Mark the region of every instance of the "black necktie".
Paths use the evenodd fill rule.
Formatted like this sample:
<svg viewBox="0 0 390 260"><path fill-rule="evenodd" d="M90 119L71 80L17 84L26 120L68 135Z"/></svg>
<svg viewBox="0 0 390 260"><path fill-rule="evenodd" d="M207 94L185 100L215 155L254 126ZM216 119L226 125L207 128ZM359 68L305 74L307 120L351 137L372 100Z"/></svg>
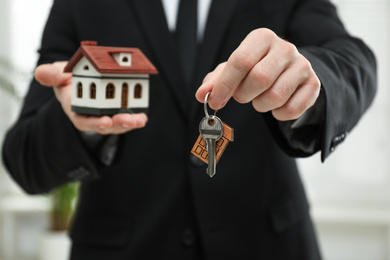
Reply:
<svg viewBox="0 0 390 260"><path fill-rule="evenodd" d="M197 0L180 0L179 10L178 14L175 37L182 69L186 84L187 89L191 87L194 71L196 57L197 39Z"/></svg>

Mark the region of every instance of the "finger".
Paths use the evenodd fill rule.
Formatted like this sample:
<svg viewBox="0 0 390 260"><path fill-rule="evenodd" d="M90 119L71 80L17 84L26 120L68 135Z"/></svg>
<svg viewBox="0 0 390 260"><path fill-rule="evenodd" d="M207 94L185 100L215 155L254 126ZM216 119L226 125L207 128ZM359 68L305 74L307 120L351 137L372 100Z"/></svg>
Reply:
<svg viewBox="0 0 390 260"><path fill-rule="evenodd" d="M110 134L120 134L136 129L141 128L145 126L148 120L147 115L143 113L135 114L116 114L111 117L107 116L88 116L75 113L72 114L71 119L77 129L81 131L93 131L103 135Z"/></svg>
<svg viewBox="0 0 390 260"><path fill-rule="evenodd" d="M203 81L202 85L201 85L197 91L195 96L198 101L202 103L204 102L205 97L207 93L211 92L214 86L216 81L223 69L226 63L227 62L225 62L218 65L215 70L207 74Z"/></svg>
<svg viewBox="0 0 390 260"><path fill-rule="evenodd" d="M235 100L240 103L247 103L251 101L262 93L266 91L276 80L279 76L286 68L289 63L289 60L287 56L283 55L276 50L269 53L259 62L255 66L244 79L238 87L233 95Z"/></svg>
<svg viewBox="0 0 390 260"><path fill-rule="evenodd" d="M308 73L302 70L296 66L292 66L282 73L271 87L255 98L253 100L252 104L256 111L261 112L267 112L278 108L283 106L289 99L300 85L307 79Z"/></svg>
<svg viewBox="0 0 390 260"><path fill-rule="evenodd" d="M76 128L80 131L93 131L102 134L107 134L110 132L110 128L112 128L113 124L111 117L107 116L92 116L79 114L71 111L69 117Z"/></svg>
<svg viewBox="0 0 390 260"><path fill-rule="evenodd" d="M313 79L300 86L297 90L285 104L279 108L273 110L272 113L275 118L280 121L284 121L297 119L308 109L314 105L319 96L320 90L320 83L318 79Z"/></svg>
<svg viewBox="0 0 390 260"><path fill-rule="evenodd" d="M56 63L48 64L43 64L37 67L34 73L34 75L37 81L41 84L45 86L59 86L65 84L67 81L71 79L72 74L70 73L65 73L63 72L65 65L66 67L67 62L54 62Z"/></svg>
<svg viewBox="0 0 390 260"><path fill-rule="evenodd" d="M115 115L111 118L113 123L111 128L102 128L101 127L100 132L104 134L122 134L127 132L130 131L141 128L145 126L148 120L147 116L143 113L137 114L130 114L122 113L124 114L119 114Z"/></svg>
<svg viewBox="0 0 390 260"><path fill-rule="evenodd" d="M145 127L146 123L148 122L148 118L146 114L144 113L139 113L135 114L118 114L113 116L113 127L119 130L123 130L127 131L131 130Z"/></svg>
<svg viewBox="0 0 390 260"><path fill-rule="evenodd" d="M270 41L273 37L274 33L269 30L256 30L248 35L236 50L232 54L229 58L220 76L216 82L210 97L209 105L216 110L221 108L226 104L242 81L256 64L265 56L269 49Z"/></svg>

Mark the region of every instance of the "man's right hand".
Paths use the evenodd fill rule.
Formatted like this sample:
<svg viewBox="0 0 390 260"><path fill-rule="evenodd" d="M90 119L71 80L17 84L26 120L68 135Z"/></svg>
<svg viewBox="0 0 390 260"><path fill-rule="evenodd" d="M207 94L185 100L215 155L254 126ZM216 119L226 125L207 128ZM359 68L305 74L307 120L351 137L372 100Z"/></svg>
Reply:
<svg viewBox="0 0 390 260"><path fill-rule="evenodd" d="M121 134L135 129L142 128L146 125L148 119L147 115L143 113L135 114L118 114L111 116L94 116L82 115L71 111L71 86L72 74L63 72L67 62L57 62L50 64L44 64L37 67L35 71L35 79L41 84L48 87L52 87L56 97L60 103L65 113L77 129L81 131L93 131L102 134Z"/></svg>

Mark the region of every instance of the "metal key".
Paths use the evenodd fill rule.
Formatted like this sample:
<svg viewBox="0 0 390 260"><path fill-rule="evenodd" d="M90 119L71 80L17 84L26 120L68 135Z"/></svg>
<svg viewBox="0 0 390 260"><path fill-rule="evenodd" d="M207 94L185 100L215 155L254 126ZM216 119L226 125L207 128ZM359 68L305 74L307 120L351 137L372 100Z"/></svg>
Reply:
<svg viewBox="0 0 390 260"><path fill-rule="evenodd" d="M201 135L206 141L208 157L208 165L207 174L211 177L213 177L216 171L216 159L215 150L216 142L222 137L223 133L223 124L221 120L217 116L213 115L214 116L208 116L204 117L200 123L199 127L199 131Z"/></svg>

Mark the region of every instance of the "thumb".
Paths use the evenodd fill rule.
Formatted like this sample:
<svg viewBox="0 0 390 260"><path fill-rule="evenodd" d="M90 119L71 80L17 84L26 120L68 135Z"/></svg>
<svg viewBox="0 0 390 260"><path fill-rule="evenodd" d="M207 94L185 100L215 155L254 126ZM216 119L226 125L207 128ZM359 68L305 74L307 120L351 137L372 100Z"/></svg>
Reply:
<svg viewBox="0 0 390 260"><path fill-rule="evenodd" d="M214 87L215 81L213 78L212 80L208 80L203 82L201 86L199 87L195 95L195 96L198 101L198 102L203 103L206 95L207 95L207 93L212 91L213 87Z"/></svg>
<svg viewBox="0 0 390 260"><path fill-rule="evenodd" d="M67 63L66 61L62 61L60 62L56 62L47 64L43 64L37 67L34 73L35 79L41 84L45 86L59 86L65 84L65 82L71 78L72 74L70 73L66 73L65 74L64 69Z"/></svg>
<svg viewBox="0 0 390 260"><path fill-rule="evenodd" d="M212 72L208 73L204 79L202 84L198 89L195 95L196 99L200 102L203 103L207 93L212 91L217 80L226 64L226 62L219 64Z"/></svg>

